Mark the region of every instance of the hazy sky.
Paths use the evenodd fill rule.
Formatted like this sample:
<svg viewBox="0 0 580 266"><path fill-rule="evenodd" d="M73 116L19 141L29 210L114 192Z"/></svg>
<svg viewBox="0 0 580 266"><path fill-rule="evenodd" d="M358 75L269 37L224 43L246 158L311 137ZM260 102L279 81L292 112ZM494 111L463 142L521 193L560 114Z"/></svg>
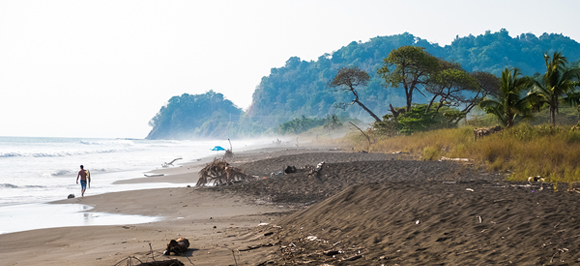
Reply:
<svg viewBox="0 0 580 266"><path fill-rule="evenodd" d="M210 90L222 93L237 105L245 109L251 104L252 93L263 76L268 76L271 68L283 66L289 57L297 56L304 60L315 60L324 53L331 53L353 41L366 41L373 37L398 34L406 32L441 45L449 44L456 36L477 35L506 28L512 36L530 32L539 35L545 32L560 33L580 41L577 12L580 8L580 0L541 1L479 0L367 1L308 0L224 1L156 1L16 0L0 0L0 136L100 137L125 138L144 138L150 130L148 122L171 97L185 93L200 94Z"/></svg>

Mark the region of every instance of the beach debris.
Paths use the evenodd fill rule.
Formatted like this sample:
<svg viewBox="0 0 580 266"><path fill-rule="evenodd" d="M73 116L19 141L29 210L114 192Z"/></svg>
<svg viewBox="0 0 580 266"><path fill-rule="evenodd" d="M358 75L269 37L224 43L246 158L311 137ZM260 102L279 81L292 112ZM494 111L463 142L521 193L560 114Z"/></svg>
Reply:
<svg viewBox="0 0 580 266"><path fill-rule="evenodd" d="M144 176L147 177L153 177L164 176L164 174L160 174L148 173L144 173Z"/></svg>
<svg viewBox="0 0 580 266"><path fill-rule="evenodd" d="M315 168L311 169L308 174L308 176L313 175L314 175L318 176L323 167L325 163L323 160L322 162L318 163Z"/></svg>
<svg viewBox="0 0 580 266"><path fill-rule="evenodd" d="M178 160L180 160L183 158L176 158L174 159L170 162L165 162L162 164L160 165L164 168L168 168L170 166L174 166L173 163Z"/></svg>
<svg viewBox="0 0 580 266"><path fill-rule="evenodd" d="M340 251L334 250L326 250L328 251L324 251L323 254L324 255L328 256L332 256L336 255L340 253Z"/></svg>
<svg viewBox="0 0 580 266"><path fill-rule="evenodd" d="M458 161L467 162L471 160L467 158L452 158L444 157L445 156L441 157L440 161Z"/></svg>
<svg viewBox="0 0 580 266"><path fill-rule="evenodd" d="M466 188L467 192L468 191L474 192L474 190L470 188Z"/></svg>
<svg viewBox="0 0 580 266"><path fill-rule="evenodd" d="M238 249L238 251L247 251L260 248L263 247L270 247L274 245L272 243L268 243L266 244L261 244L249 246L247 246L247 248Z"/></svg>
<svg viewBox="0 0 580 266"><path fill-rule="evenodd" d="M235 254L235 252L232 248L231 252L232 250L232 253L234 260L236 266L238 265Z"/></svg>
<svg viewBox="0 0 580 266"><path fill-rule="evenodd" d="M420 224L420 220L416 220L415 224L418 224L416 225Z"/></svg>
<svg viewBox="0 0 580 266"><path fill-rule="evenodd" d="M528 182L545 182L545 178L540 177L542 176L537 176L533 177L531 176L529 177L528 178Z"/></svg>
<svg viewBox="0 0 580 266"><path fill-rule="evenodd" d="M494 126L496 127L492 127L478 128L473 130L474 136L474 140L478 140L476 139L481 138L484 136L490 135L494 133L498 132L502 130L502 127L500 126Z"/></svg>
<svg viewBox="0 0 580 266"><path fill-rule="evenodd" d="M223 159L226 160L230 161L234 161L235 157L233 151L233 150L230 139L228 139L230 145L230 149L226 149L225 152Z"/></svg>
<svg viewBox="0 0 580 266"><path fill-rule="evenodd" d="M317 237L315 236L309 236L305 238L308 239L306 240L313 241L317 239Z"/></svg>
<svg viewBox="0 0 580 266"><path fill-rule="evenodd" d="M288 166L284 167L284 173L287 174L291 173L295 173L297 170L295 166Z"/></svg>
<svg viewBox="0 0 580 266"><path fill-rule="evenodd" d="M67 199L75 198L75 195L73 194L69 194L67 197Z"/></svg>
<svg viewBox="0 0 580 266"><path fill-rule="evenodd" d="M163 253L163 255L170 255L172 251L175 255L180 255L186 251L187 251L190 245L189 240L185 238L178 238L177 240L173 239L167 244L167 248L166 249Z"/></svg>
<svg viewBox="0 0 580 266"><path fill-rule="evenodd" d="M244 173L239 169L232 166L224 160L215 160L212 162L207 164L199 173L199 178L196 186L204 186L213 181L215 185L230 184L236 181L244 181L254 179L254 177Z"/></svg>

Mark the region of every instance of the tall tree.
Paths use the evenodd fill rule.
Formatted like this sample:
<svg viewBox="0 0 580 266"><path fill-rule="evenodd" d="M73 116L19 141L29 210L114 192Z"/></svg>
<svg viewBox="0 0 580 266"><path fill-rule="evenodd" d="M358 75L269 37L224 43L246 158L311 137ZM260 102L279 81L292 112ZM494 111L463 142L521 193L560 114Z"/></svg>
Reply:
<svg viewBox="0 0 580 266"><path fill-rule="evenodd" d="M488 113L495 115L503 125L509 128L514 125L514 123L521 119L531 117L532 105L528 96L524 97L521 96L524 91L529 89L534 83L530 77L524 76L520 73L519 69L515 68L511 69L505 68L500 79L499 94L483 100L478 105Z"/></svg>
<svg viewBox="0 0 580 266"><path fill-rule="evenodd" d="M564 96L567 92L572 90L578 84L577 79L580 78L580 68L567 68L567 59L559 52L554 52L552 57L546 53L544 53L544 58L546 66L546 72L542 77L541 82L536 82L535 93L540 97L540 102L549 106L551 124L555 127L556 121L555 115L558 111L559 107L559 99Z"/></svg>
<svg viewBox="0 0 580 266"><path fill-rule="evenodd" d="M388 57L383 59L383 66L377 70L377 73L384 78L386 85L397 88L400 84L405 91L406 101L406 112L410 111L413 100L413 94L415 90L419 91L419 88L427 83L430 75L436 72L439 67L439 62L437 58L425 51L425 48L414 46L403 46L391 51Z"/></svg>
<svg viewBox="0 0 580 266"><path fill-rule="evenodd" d="M370 79L369 75L365 71L361 70L356 67L344 67L339 69L338 73L330 83L330 87L337 87L342 90L349 91L356 97L349 103L337 103L337 106L344 109L348 105L357 104L363 108L364 110L368 112L370 116L374 118L378 122L382 121L376 115L359 100L359 94L355 87L366 86Z"/></svg>
<svg viewBox="0 0 580 266"><path fill-rule="evenodd" d="M425 85L425 90L433 95L427 106L425 113L429 112L435 100L439 97L439 103L436 108L437 113L441 107L445 105L458 107L460 105L470 97L465 96L465 92L477 92L479 89L475 79L468 73L461 68L458 64L449 62L443 60L439 60L439 70L430 75L428 82Z"/></svg>

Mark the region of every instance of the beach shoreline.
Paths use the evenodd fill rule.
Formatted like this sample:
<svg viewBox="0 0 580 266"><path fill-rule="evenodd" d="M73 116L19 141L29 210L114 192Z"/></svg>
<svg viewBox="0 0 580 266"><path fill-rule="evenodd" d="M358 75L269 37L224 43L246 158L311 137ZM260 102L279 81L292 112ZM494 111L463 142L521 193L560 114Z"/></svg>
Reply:
<svg viewBox="0 0 580 266"><path fill-rule="evenodd" d="M254 228L263 222L276 219L285 213L294 211L291 207L277 206L255 202L247 197L205 191L195 188L199 170L217 157L211 156L198 160L184 163L175 167L155 169L148 172L158 176L128 179L115 182L115 184L172 183L176 187L115 192L91 195L89 189L87 196L50 202L49 204L79 204L93 207L87 213L103 213L163 217L161 221L126 225L80 226L40 229L10 233L0 235L0 252L4 255L2 265L13 265L36 264L41 261L46 265L71 265L78 263L85 265L112 265L130 255L148 253L151 246L155 252L160 252L171 238L186 237L191 240L193 249L209 250L202 256L196 252L194 261L195 265L230 265L231 256L210 256L219 250L223 251L223 247L215 248L213 242L232 245L224 234L240 235ZM283 155L334 149L336 146L320 146L308 149L281 145L269 145L236 153L236 164ZM41 245L30 245L30 243L44 243Z"/></svg>
<svg viewBox="0 0 580 266"><path fill-rule="evenodd" d="M118 192L60 201L54 204L77 203L95 207L89 211L165 217L162 221L128 225L53 228L0 235L0 252L3 256L2 265L27 265L31 264L56 265L127 265L136 265L138 260L145 262L174 258L187 265L290 265L304 264L319 265L509 265L569 265L580 262L580 209L578 192L544 182L507 182L505 173L487 171L470 163L413 160L402 154L360 153L332 148L314 146L310 148L290 148L249 151L236 155L234 166L253 176L266 177L255 181L224 186L197 188L178 180L177 187ZM183 256L165 257L161 255L170 239L187 237L192 245ZM194 169L193 165L184 164L180 169L172 169L178 175L185 175L182 171ZM297 171L287 174L276 174L285 166L295 166Z"/></svg>

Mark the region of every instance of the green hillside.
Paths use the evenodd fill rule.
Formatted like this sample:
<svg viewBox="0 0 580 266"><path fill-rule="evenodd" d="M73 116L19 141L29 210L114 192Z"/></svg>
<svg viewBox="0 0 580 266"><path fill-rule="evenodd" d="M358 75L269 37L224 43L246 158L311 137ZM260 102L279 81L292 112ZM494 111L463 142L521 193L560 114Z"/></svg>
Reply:
<svg viewBox="0 0 580 266"><path fill-rule="evenodd" d="M174 96L168 101L167 105L163 106L157 114L149 123L153 128L145 139L190 139L195 137L218 138L228 137L230 133L231 128L237 124L243 111L228 100L220 93L209 91L204 94L196 95L184 94L180 96Z"/></svg>
<svg viewBox="0 0 580 266"><path fill-rule="evenodd" d="M457 37L450 45L442 46L417 37L409 33L371 38L368 42L353 42L333 52L322 55L316 60L304 61L297 57L291 57L282 68L272 68L268 76L263 77L252 96L252 104L245 113L228 101L223 99L223 95L214 93L193 96L185 94L180 97L173 97L150 122L153 127L147 139L170 138L187 138L193 136L216 137L235 137L253 135L271 131L283 123L300 117L312 117L323 118L333 114L339 117L349 117L371 122L369 114L359 106L351 105L343 109L335 107L336 103L347 103L352 101L352 94L329 87L329 82L336 76L339 69L343 67L356 67L367 72L371 76L367 86L358 90L360 101L373 112L381 117L387 113L389 104L398 107L405 105L405 95L402 89L386 88L384 80L377 74L377 69L383 66L383 61L393 49L409 45L422 47L431 54L441 59L458 63L467 71L485 71L499 76L505 67L518 67L526 75L545 72L543 52L551 53L559 51L577 65L580 58L580 44L568 37L558 34L544 34L538 37L533 34L525 34L512 38L505 29L494 33L488 32L477 36ZM424 96L418 93L412 100L417 103L426 103L431 97L426 91ZM199 101L210 101L206 106Z"/></svg>
<svg viewBox="0 0 580 266"><path fill-rule="evenodd" d="M367 43L352 42L331 54L322 55L315 61L306 62L296 57L289 58L284 67L272 69L270 75L263 78L253 95L253 102L247 113L254 121L258 121L265 127L270 127L300 116L324 117L328 114L337 114L342 117L347 113L352 117L370 121L368 114L356 105L343 110L332 107L337 102L351 102L351 95L329 88L328 83L337 73L338 69L347 66L355 66L367 72L372 77L367 87L359 90L361 101L375 113L380 116L386 114L388 105L401 106L405 105L405 97L402 90L383 87L384 82L376 73L391 50L407 45L424 47L426 51L439 58L459 63L467 71L485 71L499 76L504 67L518 67L526 76L546 71L542 52L561 51L572 63L580 59L580 43L560 34L544 34L538 37L532 34L523 34L514 38L510 37L506 29L495 33L486 32L482 35L457 38L451 44L443 47L408 33L397 35L371 38ZM429 99L418 94L414 101L421 104Z"/></svg>

